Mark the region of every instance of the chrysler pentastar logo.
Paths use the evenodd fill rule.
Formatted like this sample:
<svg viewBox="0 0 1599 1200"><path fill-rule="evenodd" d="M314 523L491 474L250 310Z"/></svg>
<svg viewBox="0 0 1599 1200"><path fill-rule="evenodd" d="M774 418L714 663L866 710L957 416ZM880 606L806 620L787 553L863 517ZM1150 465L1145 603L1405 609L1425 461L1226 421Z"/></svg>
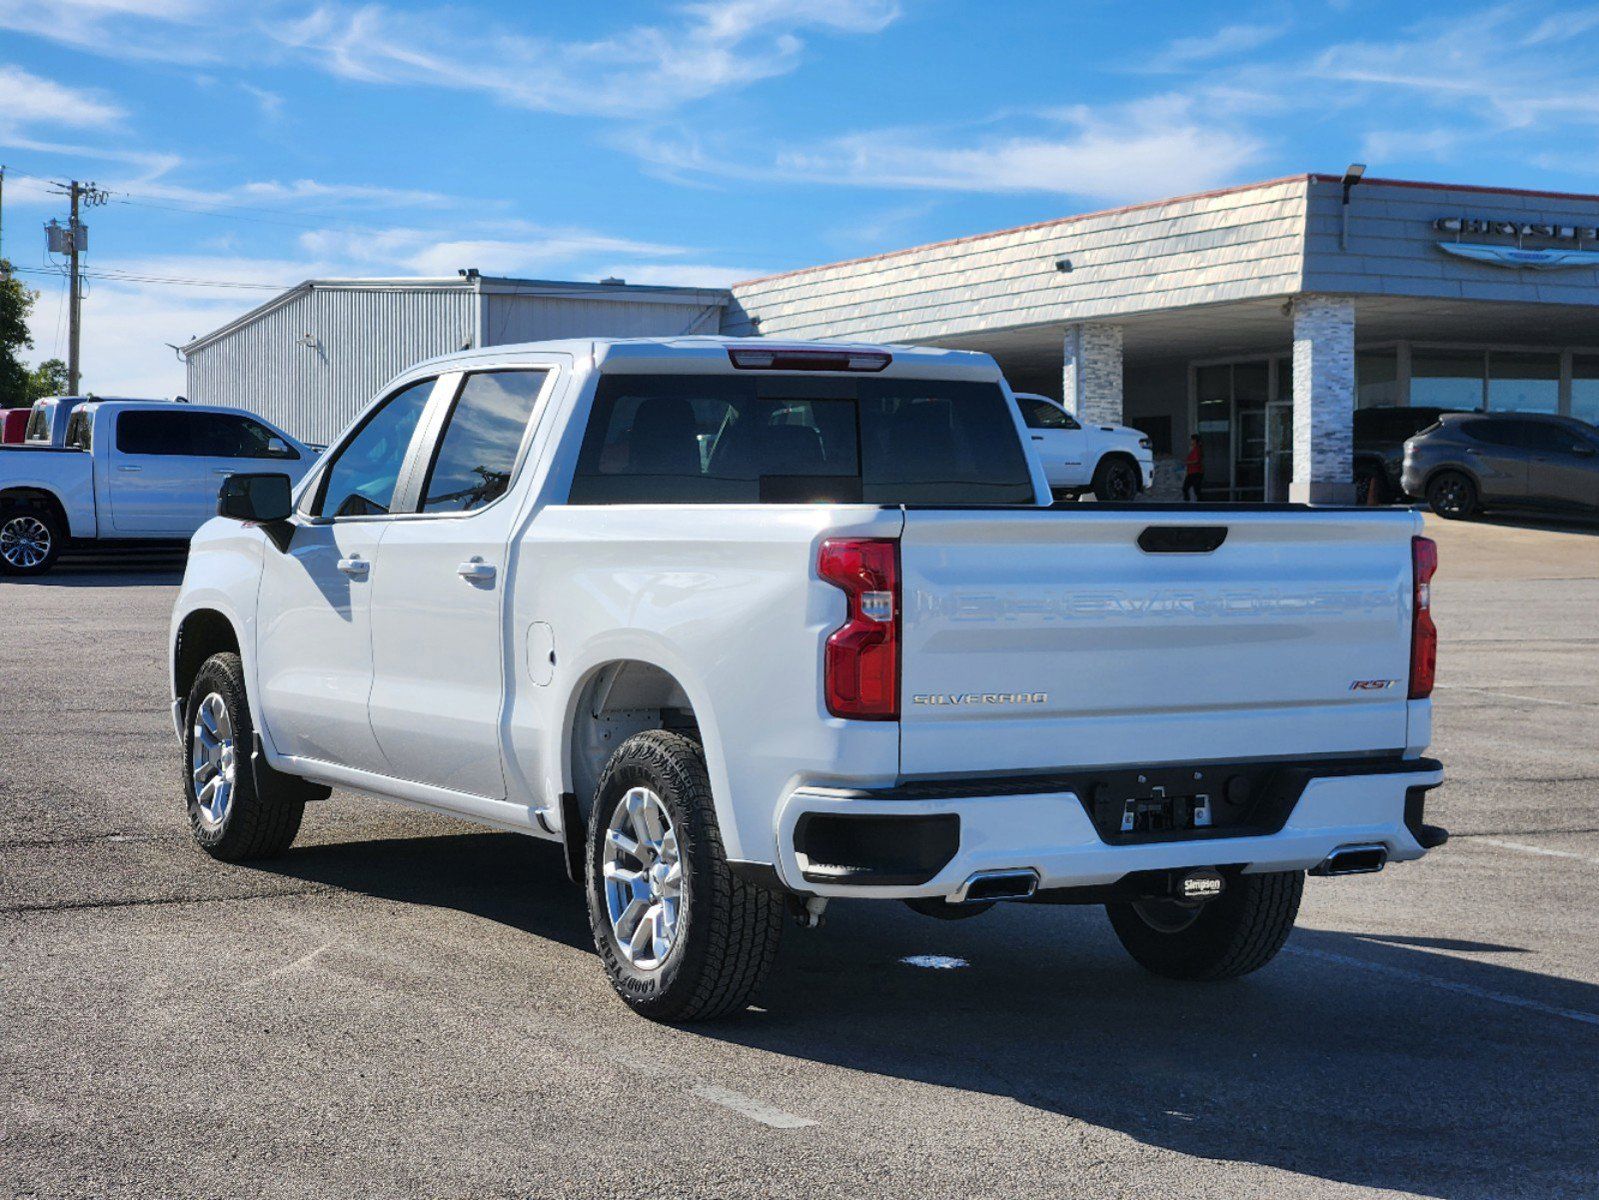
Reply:
<svg viewBox="0 0 1599 1200"><path fill-rule="evenodd" d="M918 694L912 696L912 704L930 706L987 706L1040 705L1048 702L1048 692L1023 692L1019 693L952 693Z"/></svg>

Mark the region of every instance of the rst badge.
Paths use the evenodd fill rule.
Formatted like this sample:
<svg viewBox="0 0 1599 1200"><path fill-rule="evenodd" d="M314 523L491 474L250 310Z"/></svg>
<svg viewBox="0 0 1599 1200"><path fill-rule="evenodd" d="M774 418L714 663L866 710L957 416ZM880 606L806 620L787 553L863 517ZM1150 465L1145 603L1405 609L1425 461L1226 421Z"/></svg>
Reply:
<svg viewBox="0 0 1599 1200"><path fill-rule="evenodd" d="M1392 688L1399 681L1391 679L1371 679L1367 680L1352 680L1349 691L1380 691Z"/></svg>

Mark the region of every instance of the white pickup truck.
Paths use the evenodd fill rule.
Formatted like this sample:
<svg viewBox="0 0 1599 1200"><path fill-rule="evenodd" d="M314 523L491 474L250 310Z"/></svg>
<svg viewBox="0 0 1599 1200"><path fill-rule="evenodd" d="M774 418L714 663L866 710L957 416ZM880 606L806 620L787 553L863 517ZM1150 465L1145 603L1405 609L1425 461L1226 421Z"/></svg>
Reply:
<svg viewBox="0 0 1599 1200"><path fill-rule="evenodd" d="M1151 439L1139 430L1121 425L1095 424L1083 425L1057 402L1040 394L1016 393L1016 399L1023 418L1032 452L1043 466L1050 489L1057 500L1075 500L1090 490L1099 501L1129 501L1152 486L1154 469Z"/></svg>
<svg viewBox="0 0 1599 1200"><path fill-rule="evenodd" d="M1435 636L1428 605L1434 551L1415 512L1257 505L1048 507L1049 492L1003 378L988 356L947 350L690 338L546 343L465 352L416 366L380 395L293 492L284 475L238 476L224 484L216 519L197 533L171 624L172 707L193 837L212 856L232 861L285 852L309 802L340 786L563 843L570 874L585 886L594 939L615 990L637 1011L660 1021L706 1018L744 1006L772 959L785 911L814 924L830 897L897 899L933 916L972 916L1000 901L1104 904L1126 949L1152 971L1197 980L1244 974L1272 958L1292 928L1306 872L1349 875L1420 857L1446 835L1423 821L1424 795L1443 778L1428 745Z"/></svg>
<svg viewBox="0 0 1599 1200"><path fill-rule="evenodd" d="M19 577L46 573L68 545L104 547L185 542L216 510L217 489L223 476L271 465L298 480L316 457L307 447L262 420L232 409L158 401L57 399L38 403L30 419L28 442L0 448L0 573ZM58 442L52 436L63 412L69 412Z"/></svg>

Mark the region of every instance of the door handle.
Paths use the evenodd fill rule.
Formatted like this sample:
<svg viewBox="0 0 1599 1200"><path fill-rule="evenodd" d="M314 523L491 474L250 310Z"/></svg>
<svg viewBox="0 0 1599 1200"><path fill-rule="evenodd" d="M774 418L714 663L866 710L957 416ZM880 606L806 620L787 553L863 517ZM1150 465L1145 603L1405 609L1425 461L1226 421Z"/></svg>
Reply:
<svg viewBox="0 0 1599 1200"><path fill-rule="evenodd" d="M337 569L351 578L365 578L370 570L370 563L356 555L351 557L338 559Z"/></svg>
<svg viewBox="0 0 1599 1200"><path fill-rule="evenodd" d="M1031 435L1032 440L1037 441L1043 441L1044 439L1043 435Z"/></svg>
<svg viewBox="0 0 1599 1200"><path fill-rule="evenodd" d="M484 583L492 581L495 577L496 571L494 566L483 561L482 557L475 557L468 561L461 563L457 568L457 574L464 579L473 583Z"/></svg>
<svg viewBox="0 0 1599 1200"><path fill-rule="evenodd" d="M142 471L142 467L135 465L121 465L117 468L120 472L131 473L137 473Z"/></svg>

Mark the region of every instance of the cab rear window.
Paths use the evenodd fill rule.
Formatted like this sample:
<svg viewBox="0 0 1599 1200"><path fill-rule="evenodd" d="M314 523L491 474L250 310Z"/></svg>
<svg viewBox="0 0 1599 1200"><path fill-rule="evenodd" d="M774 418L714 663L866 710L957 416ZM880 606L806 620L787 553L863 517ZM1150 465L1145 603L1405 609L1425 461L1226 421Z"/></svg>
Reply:
<svg viewBox="0 0 1599 1200"><path fill-rule="evenodd" d="M888 379L825 379L783 376L615 376L600 379L570 498L573 504L835 503L1001 505L1034 502L1031 475L1009 406L998 384Z"/></svg>

